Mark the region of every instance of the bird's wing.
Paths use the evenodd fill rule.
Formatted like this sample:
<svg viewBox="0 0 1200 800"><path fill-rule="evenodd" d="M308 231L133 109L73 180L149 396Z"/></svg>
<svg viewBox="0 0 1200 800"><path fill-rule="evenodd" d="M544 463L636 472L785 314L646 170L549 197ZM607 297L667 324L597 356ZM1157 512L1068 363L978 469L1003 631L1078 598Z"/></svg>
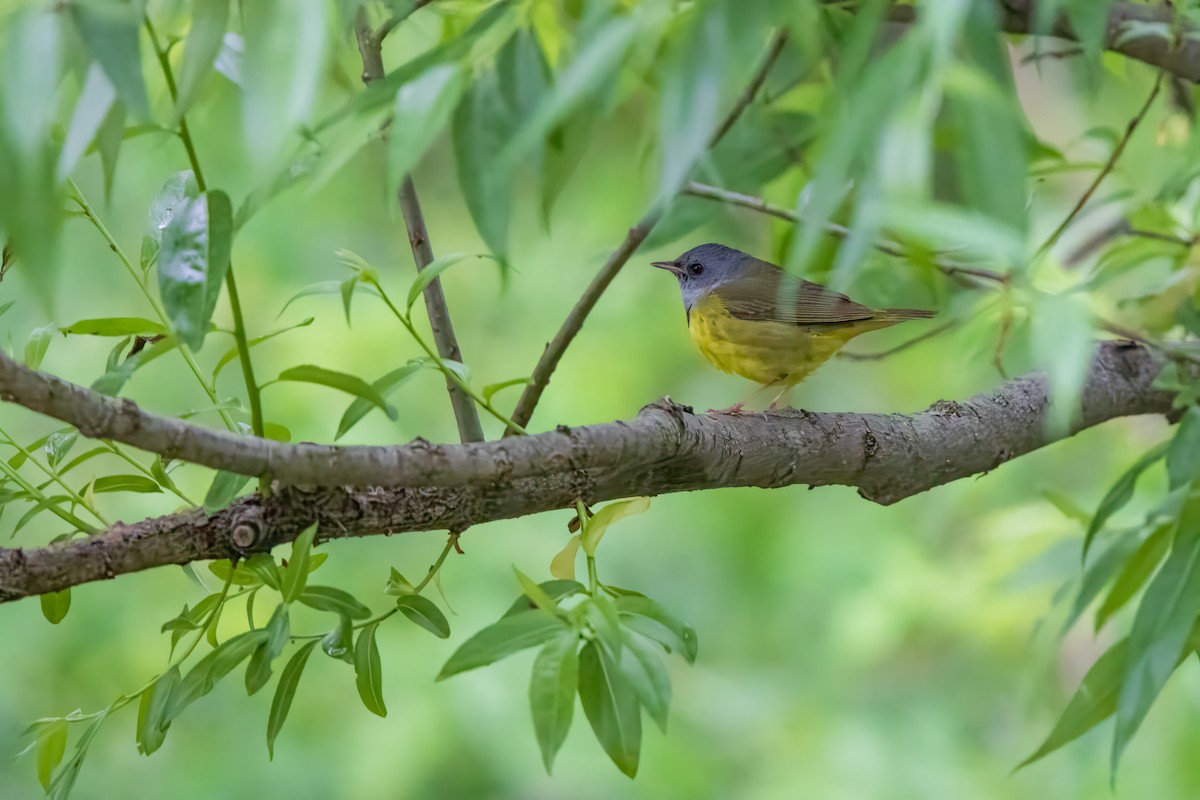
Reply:
<svg viewBox="0 0 1200 800"><path fill-rule="evenodd" d="M711 292L724 306L729 313L740 319L755 321L773 321L802 325L850 322L875 318L877 311L853 301L846 296L818 284L792 277L782 269L768 262L755 259L745 262L738 278L718 286Z"/></svg>

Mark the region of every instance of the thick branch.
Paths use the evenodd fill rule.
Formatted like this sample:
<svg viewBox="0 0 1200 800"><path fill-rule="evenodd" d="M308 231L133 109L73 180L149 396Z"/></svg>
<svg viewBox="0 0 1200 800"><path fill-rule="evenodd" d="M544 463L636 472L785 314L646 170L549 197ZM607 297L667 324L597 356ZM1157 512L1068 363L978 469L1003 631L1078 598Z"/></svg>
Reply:
<svg viewBox="0 0 1200 800"><path fill-rule="evenodd" d="M512 415L512 420L522 426L527 426L539 400L559 362L599 299L628 260L650 233L662 213L659 209L651 209L628 233L625 239L613 253L585 290L552 340L546 347L520 397ZM786 32L778 31L772 39L762 62L735 103L710 138L708 148L714 148L742 115L758 93L786 43Z"/></svg>
<svg viewBox="0 0 1200 800"><path fill-rule="evenodd" d="M146 414L129 401L106 398L0 357L0 396L75 425L87 436L115 439L174 458L256 474L270 469L278 481L270 500L249 497L210 517L197 510L112 528L101 535L30 551L0 549L0 602L158 566L264 550L291 539L314 519L321 523L320 539L439 529L459 530L484 522L571 507L578 497L592 503L613 498L739 486L780 487L796 484L855 486L866 499L886 505L951 481L981 473L1074 432L1120 416L1170 412L1172 395L1151 386L1163 363L1147 349L1129 342L1107 342L1098 347L1082 395L1080 412L1070 431L1049 433L1044 424L1048 401L1046 379L1036 374L1008 382L997 391L962 402L942 401L916 414L814 413L790 410L764 416L700 416L665 399L645 407L635 419L483 443L439 446L420 440L398 447L329 447L287 444L207 430Z"/></svg>

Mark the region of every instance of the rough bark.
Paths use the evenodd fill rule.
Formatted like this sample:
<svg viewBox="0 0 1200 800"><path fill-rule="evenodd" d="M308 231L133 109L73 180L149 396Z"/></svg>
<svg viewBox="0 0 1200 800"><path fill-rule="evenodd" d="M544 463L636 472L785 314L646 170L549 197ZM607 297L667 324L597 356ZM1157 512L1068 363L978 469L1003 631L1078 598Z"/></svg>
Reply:
<svg viewBox="0 0 1200 800"><path fill-rule="evenodd" d="M1043 422L1049 400L1045 377L1036 374L1012 380L995 391L961 402L941 401L915 414L816 413L793 410L737 417L700 415L665 398L647 406L634 419L484 443L438 446L421 440L395 447L333 447L285 444L204 429L145 413L130 401L105 398L0 357L0 396L79 427L85 435L116 440L171 457L250 474L270 471L277 481L269 500L251 496L212 516L192 511L115 527L97 536L34 550L0 550L0 602L149 568L264 550L291 539L312 521L320 522L319 539L443 529L458 530L484 522L571 507L578 497L590 503L616 498L738 486L774 488L798 484L855 486L864 498L886 505L954 480L990 471L1007 461L1083 429L1120 416L1170 413L1172 395L1152 387L1162 362L1144 347L1128 342L1107 342L1098 347L1082 395L1080 413L1069 431L1048 432Z"/></svg>

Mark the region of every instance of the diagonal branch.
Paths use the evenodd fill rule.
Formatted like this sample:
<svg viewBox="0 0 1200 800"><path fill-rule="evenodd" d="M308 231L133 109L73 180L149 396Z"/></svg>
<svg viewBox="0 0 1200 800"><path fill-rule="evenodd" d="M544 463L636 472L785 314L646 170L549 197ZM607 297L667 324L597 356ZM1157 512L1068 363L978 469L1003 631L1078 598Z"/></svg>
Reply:
<svg viewBox="0 0 1200 800"><path fill-rule="evenodd" d="M418 0L403 16L392 16L378 31L373 31L369 23L365 7L360 7L356 15L355 33L363 66L362 79L366 85L383 77L384 73L381 51L382 41L397 24L414 11L432 1ZM405 176L398 191L398 200L418 273L434 261L431 243L416 189L410 176ZM436 278L425 287L423 294L431 329L437 350L441 357L462 363L463 359L440 280ZM483 441L484 437L477 408L473 399L447 376L446 382L461 441L466 442Z"/></svg>
<svg viewBox="0 0 1200 800"><path fill-rule="evenodd" d="M513 421L522 426L527 425L560 360L600 298L631 256L641 245L658 221L662 210L655 208L648 212L630 231L590 283L540 357L520 397L512 415ZM763 60L744 90L709 140L708 149L715 147L741 116L754 99L786 44L787 34L782 29L773 36Z"/></svg>
<svg viewBox="0 0 1200 800"><path fill-rule="evenodd" d="M261 551L290 540L316 519L323 539L430 530L458 530L484 522L573 507L578 498L590 503L622 497L741 486L775 488L798 484L855 486L866 499L887 505L948 482L992 470L1007 461L1111 418L1140 414L1170 414L1173 396L1152 386L1164 361L1141 345L1120 341L1100 344L1094 356L1076 420L1069 430L1048 431L1045 422L1049 399L1046 379L1038 373L1008 382L996 391L961 402L941 401L916 414L815 413L791 410L769 415L701 416L667 399L648 405L635 419L481 443L437 446L419 439L409 445L389 447L329 447L289 444L214 431L147 414L130 401L104 397L0 357L0 397L76 425L84 435L117 440L174 458L255 474L269 469L278 478L269 499L252 495L209 517L199 509L113 528L99 535L33 550L0 550L0 602L154 567Z"/></svg>

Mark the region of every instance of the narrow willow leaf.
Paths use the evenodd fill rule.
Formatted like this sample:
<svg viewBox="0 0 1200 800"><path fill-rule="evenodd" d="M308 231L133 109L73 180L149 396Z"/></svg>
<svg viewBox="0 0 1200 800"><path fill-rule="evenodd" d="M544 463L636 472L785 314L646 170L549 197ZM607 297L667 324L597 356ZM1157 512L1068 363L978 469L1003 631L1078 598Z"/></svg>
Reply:
<svg viewBox="0 0 1200 800"><path fill-rule="evenodd" d="M437 677L439 681L463 672L485 666L522 650L540 645L569 627L564 621L546 612L533 610L502 618L497 622L477 632L459 647L442 668Z"/></svg>
<svg viewBox="0 0 1200 800"><path fill-rule="evenodd" d="M54 771L61 762L65 753L68 735L68 722L64 719L59 719L45 726L45 730L39 731L37 741L37 774L44 791L49 792Z"/></svg>
<svg viewBox="0 0 1200 800"><path fill-rule="evenodd" d="M339 294L342 290L343 282L334 280L320 282L307 286L288 299L277 316L281 316L294 301L308 296L327 294ZM378 297L380 293L373 287L360 281L354 285L355 291L364 291Z"/></svg>
<svg viewBox="0 0 1200 800"><path fill-rule="evenodd" d="M381 717L386 717L387 712L382 693L381 661L375 637L378 623L373 623L361 629L355 646L354 661L357 688L361 699L368 710Z"/></svg>
<svg viewBox="0 0 1200 800"><path fill-rule="evenodd" d="M292 545L290 557L286 567L282 570L281 587L281 592L284 602L289 603L297 599L306 586L311 549L318 528L315 522L297 536Z"/></svg>
<svg viewBox="0 0 1200 800"><path fill-rule="evenodd" d="M540 608L555 613L559 612L558 605L555 599L528 576L514 566L513 570L526 596L536 608Z"/></svg>
<svg viewBox="0 0 1200 800"><path fill-rule="evenodd" d="M1116 481L1102 500L1085 535L1082 553L1085 560L1095 536L1111 516L1127 504L1132 497L1137 482L1143 473L1166 455L1168 444L1164 442L1153 448L1145 454Z"/></svg>
<svg viewBox="0 0 1200 800"><path fill-rule="evenodd" d="M149 478L139 475L112 475L96 478L93 484L93 491L98 493L105 492L120 492L157 493L163 491L158 483Z"/></svg>
<svg viewBox="0 0 1200 800"><path fill-rule="evenodd" d="M71 756L59 770L53 776L50 789L47 795L50 800L66 800L71 793L91 744L108 714L107 708L98 715L84 731L78 740Z"/></svg>
<svg viewBox="0 0 1200 800"><path fill-rule="evenodd" d="M420 298L425 288L452 266L469 258L492 259L500 263L498 259L489 254L475 254L451 253L440 257L421 269L417 277L410 286L406 301L406 310L410 310L418 298Z"/></svg>
<svg viewBox="0 0 1200 800"><path fill-rule="evenodd" d="M1148 586L1135 616L1129 638L1128 657L1118 705L1112 752L1112 767L1114 774L1121 755L1163 687L1178 664L1200 610L1200 497L1191 497L1182 511L1172 548L1162 567Z"/></svg>
<svg viewBox="0 0 1200 800"><path fill-rule="evenodd" d="M411 360L403 366L389 372L385 375L371 383L371 386L384 400L427 364L423 359ZM358 423L375 405L366 399L358 398L351 402L342 416L335 436L335 440L339 439Z"/></svg>
<svg viewBox="0 0 1200 800"><path fill-rule="evenodd" d="M1166 452L1166 465L1171 489L1191 483L1200 475L1200 406L1192 406L1184 414Z"/></svg>
<svg viewBox="0 0 1200 800"><path fill-rule="evenodd" d="M148 756L161 747L170 724L164 716L168 700L181 678L178 665L174 665L162 675L147 689L143 691L140 699L136 730L136 740L139 753Z"/></svg>
<svg viewBox="0 0 1200 800"><path fill-rule="evenodd" d="M659 117L659 138L661 154L661 171L656 201L663 202L675 195L695 164L708 151L708 144L717 126L723 78L726 68L727 44L728 36L724 28L720 4L697 6L685 35L676 38L676 44L663 75Z"/></svg>
<svg viewBox="0 0 1200 800"><path fill-rule="evenodd" d="M463 96L454 116L452 129L459 184L473 221L481 237L492 252L503 258L507 255L511 208L511 168L502 169L497 160L501 150L514 133L518 122L500 89L495 72L490 70L477 75Z"/></svg>
<svg viewBox="0 0 1200 800"><path fill-rule="evenodd" d="M209 562L208 568L210 572L223 582L227 581L232 585L245 587L258 585L264 582L258 570L250 569L248 563L241 563L235 568L228 559Z"/></svg>
<svg viewBox="0 0 1200 800"><path fill-rule="evenodd" d="M1132 529L1117 533L1098 555L1094 553L1085 566L1074 603L1061 628L1064 633L1070 630L1087 609L1141 544L1145 534L1142 529Z"/></svg>
<svg viewBox="0 0 1200 800"><path fill-rule="evenodd" d="M111 452L108 448L102 447L98 447L87 451L77 456L70 461L59 470L59 475L64 475L76 467L90 460L96 456L110 454Z"/></svg>
<svg viewBox="0 0 1200 800"><path fill-rule="evenodd" d="M135 317L122 317L118 318L102 318L81 320L59 329L62 334L81 334L110 337L111 336L120 337L133 335L152 336L165 334L167 330L160 324L147 319Z"/></svg>
<svg viewBox="0 0 1200 800"><path fill-rule="evenodd" d="M537 739L547 773L551 773L555 757L564 742L572 722L578 674L579 634L569 629L546 643L535 659L532 670L529 692L532 717Z"/></svg>
<svg viewBox="0 0 1200 800"><path fill-rule="evenodd" d="M206 513L212 514L230 505L234 499L251 478L246 476L221 470L223 471L218 471L206 494L203 506Z"/></svg>
<svg viewBox="0 0 1200 800"><path fill-rule="evenodd" d="M94 140L116 99L116 92L103 70L98 64L93 63L89 68L78 100L74 109L57 165L57 179L62 181L73 172L77 164Z"/></svg>
<svg viewBox="0 0 1200 800"><path fill-rule="evenodd" d="M97 132L95 145L100 157L102 171L105 201L110 202L116 165L121 145L126 137L125 121L126 115L125 105L118 100L110 108ZM137 129L147 132L159 131L156 125Z"/></svg>
<svg viewBox="0 0 1200 800"><path fill-rule="evenodd" d="M192 669L172 690L163 713L164 724L171 722L194 701L210 692L221 679L251 655L268 637L267 631L259 629L237 635L225 641L199 661Z"/></svg>
<svg viewBox="0 0 1200 800"><path fill-rule="evenodd" d="M302 603L316 609L333 612L354 619L367 619L370 615L370 609L360 602L349 593L343 590L327 586L307 586L296 598ZM290 561L287 569L291 571L292 565Z"/></svg>
<svg viewBox="0 0 1200 800"><path fill-rule="evenodd" d="M550 573L557 579L574 581L575 577L575 564L582 541L580 534L572 535L564 547L552 560L550 566Z"/></svg>
<svg viewBox="0 0 1200 800"><path fill-rule="evenodd" d="M659 651L638 633L628 633L625 639L625 646L621 652L619 664L622 673L634 690L640 702L662 732L666 732L671 693L670 677Z"/></svg>
<svg viewBox="0 0 1200 800"><path fill-rule="evenodd" d="M597 547L609 526L623 518L646 511L650 504L650 497L637 497L631 499L612 502L602 508L586 522L582 535L582 546L585 553L589 555L594 555Z"/></svg>
<svg viewBox="0 0 1200 800"><path fill-rule="evenodd" d="M288 715L301 676L308 659L318 642L314 639L301 646L287 663L282 671L272 702L268 718L267 741L269 756L273 761L274 743Z"/></svg>
<svg viewBox="0 0 1200 800"><path fill-rule="evenodd" d="M392 122L389 131L388 185L394 193L404 178L421 160L424 154L437 139L448 122L463 93L465 83L461 70L454 64L440 64L432 68L414 80L401 86L395 97Z"/></svg>
<svg viewBox="0 0 1200 800"><path fill-rule="evenodd" d="M282 574L272 555L265 553L258 553L247 559L244 563L244 567L255 574L263 584L278 591L281 587ZM310 563L316 560L310 558ZM320 556L327 556L323 552Z"/></svg>
<svg viewBox="0 0 1200 800"><path fill-rule="evenodd" d="M268 638L260 644L251 656L245 675L245 683L248 695L253 695L269 682L272 661L281 654L288 641L290 630L288 607L286 603L280 603L276 608L266 627Z"/></svg>
<svg viewBox="0 0 1200 800"><path fill-rule="evenodd" d="M615 605L624 626L658 642L668 650L679 652L690 664L694 663L698 652L698 641L694 629L677 619L658 603L643 596L630 594L623 594L615 599Z"/></svg>
<svg viewBox="0 0 1200 800"><path fill-rule="evenodd" d="M44 617L52 624L58 624L64 619L69 610L71 603L71 592L69 588L59 591L40 595L41 609Z"/></svg>
<svg viewBox="0 0 1200 800"><path fill-rule="evenodd" d="M640 754L641 740L641 724L639 703L633 688L610 660L607 652L593 641L585 644L579 656L578 690L582 706L597 739L617 767L630 778L636 776Z"/></svg>
<svg viewBox="0 0 1200 800"><path fill-rule="evenodd" d="M79 439L79 432L74 429L68 429L53 432L43 445L43 452L50 467L55 469Z"/></svg>
<svg viewBox="0 0 1200 800"><path fill-rule="evenodd" d="M341 615L335 628L328 633L321 640L322 649L328 656L353 664L353 623L348 616Z"/></svg>
<svg viewBox="0 0 1200 800"><path fill-rule="evenodd" d="M384 590L386 594L396 596L415 594L417 589L400 573L395 568L391 568L390 576Z"/></svg>
<svg viewBox="0 0 1200 800"><path fill-rule="evenodd" d="M419 594L406 594L400 596L397 601L397 606L403 615L416 624L425 629L439 638L448 638L450 634L449 622L436 605L430 600Z"/></svg>
<svg viewBox="0 0 1200 800"><path fill-rule="evenodd" d="M144 119L149 116L149 104L141 67L139 30L140 20L137 10L133 6L105 3L74 3L69 7L85 45L92 56L102 67L123 103L138 117Z"/></svg>
<svg viewBox="0 0 1200 800"><path fill-rule="evenodd" d="M50 324L34 329L30 334L25 345L24 356L25 364L32 369L39 369L49 347L56 326Z"/></svg>
<svg viewBox="0 0 1200 800"><path fill-rule="evenodd" d="M163 232L161 247L158 256L159 288L164 308L179 339L195 352L202 347L221 288L229 268L232 237L232 209L228 196L222 191L210 191L199 197L184 201L181 207L175 209Z"/></svg>
<svg viewBox="0 0 1200 800"><path fill-rule="evenodd" d="M1138 549L1130 556L1117 576L1095 615L1095 628L1098 632L1107 621L1137 593L1153 573L1167 553L1175 527L1174 521L1157 527L1141 544Z"/></svg>
<svg viewBox="0 0 1200 800"><path fill-rule="evenodd" d="M315 321L315 317L308 317L297 323L279 328L248 340L248 347L252 348L262 343L295 329L309 326ZM213 378L214 382L224 367L238 357L239 350L235 344L221 356L213 370Z"/></svg>
<svg viewBox="0 0 1200 800"><path fill-rule="evenodd" d="M576 594L586 593L586 587L574 580L552 580L539 583L539 588L557 602ZM512 603L503 616L508 617L537 608L526 594L522 594Z"/></svg>
<svg viewBox="0 0 1200 800"><path fill-rule="evenodd" d="M222 45L229 14L229 0L195 0L192 7L191 25L184 43L182 60L179 69L176 115L180 117L184 115L212 69Z"/></svg>
<svg viewBox="0 0 1200 800"><path fill-rule="evenodd" d="M118 395L135 371L178 347L178 341L173 335L169 335L138 353L126 358L118 364L109 366L104 375L93 382L91 388L98 393L113 396Z"/></svg>
<svg viewBox="0 0 1200 800"><path fill-rule="evenodd" d="M492 397L498 392L506 388L521 385L525 385L532 382L531 378L525 377L523 378L518 378L491 384L484 387L481 392L483 398L486 402L490 402Z"/></svg>
<svg viewBox="0 0 1200 800"><path fill-rule="evenodd" d="M379 391L359 377L312 365L301 365L284 370L276 380L283 381L290 381L310 383L330 387L358 397L383 410L394 421L397 417L397 411L389 405Z"/></svg>

